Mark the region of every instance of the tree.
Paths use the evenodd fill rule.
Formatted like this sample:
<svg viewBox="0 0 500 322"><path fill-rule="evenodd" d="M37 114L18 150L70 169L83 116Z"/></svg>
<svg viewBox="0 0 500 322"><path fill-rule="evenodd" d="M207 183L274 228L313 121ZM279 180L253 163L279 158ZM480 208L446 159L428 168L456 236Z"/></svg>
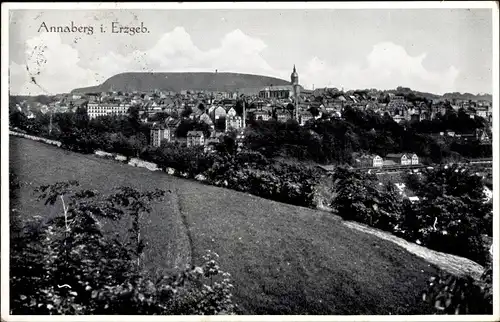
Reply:
<svg viewBox="0 0 500 322"><path fill-rule="evenodd" d="M394 184L390 182L382 186L378 185L378 181L376 177L372 175L350 170L343 167L338 167L334 175L335 181L334 190L336 193L331 205L337 211L339 215L346 219L361 222L377 228L391 232L395 231L396 227L400 224L403 213L403 203L401 198L395 188Z"/></svg>
<svg viewBox="0 0 500 322"><path fill-rule="evenodd" d="M138 132L141 124L141 122L139 114L139 106L135 105L134 105L129 108L128 115L128 121L132 130L132 133L128 133L125 135L129 135L134 134Z"/></svg>
<svg viewBox="0 0 500 322"><path fill-rule="evenodd" d="M23 129L26 128L27 124L28 124L28 120L27 116L23 113L16 109L14 110L10 110L9 113L9 125L15 127Z"/></svg>
<svg viewBox="0 0 500 322"><path fill-rule="evenodd" d="M335 175L335 184L334 188L337 194L333 200L331 205L343 218L373 225L374 213L378 205L377 195L375 185L376 179L372 176L349 170L343 167L337 167Z"/></svg>
<svg viewBox="0 0 500 322"><path fill-rule="evenodd" d="M131 136L128 140L129 141L129 145L134 152L135 156L139 157L140 152L147 146L147 139L143 133L139 133L139 134Z"/></svg>
<svg viewBox="0 0 500 322"><path fill-rule="evenodd" d="M200 131L204 132L205 137L209 137L211 129L209 125L204 122L200 122L196 120L187 119L183 119L180 123L176 130L176 136L179 137L186 137L188 132L191 131Z"/></svg>
<svg viewBox="0 0 500 322"><path fill-rule="evenodd" d="M243 114L243 107L245 103L245 101L241 99L238 99L236 102L235 106L235 110L237 114L237 115L242 116Z"/></svg>
<svg viewBox="0 0 500 322"><path fill-rule="evenodd" d="M187 105L186 104L182 112L181 113L181 117L185 118L190 116L191 115L193 111L191 107Z"/></svg>
<svg viewBox="0 0 500 322"><path fill-rule="evenodd" d="M309 112L311 112L311 114L315 117L319 115L319 111L320 112L318 107L313 105L313 107L312 105L309 109Z"/></svg>
<svg viewBox="0 0 500 322"><path fill-rule="evenodd" d="M237 135L237 131L235 130L231 130L224 135L221 142L216 146L217 151L221 152L222 153L227 153L232 155L236 153L237 149L236 140Z"/></svg>
<svg viewBox="0 0 500 322"><path fill-rule="evenodd" d="M83 128L87 128L89 124L90 119L88 114L86 108L82 107L78 107L76 110L75 115L75 124L78 128L82 129Z"/></svg>
<svg viewBox="0 0 500 322"><path fill-rule="evenodd" d="M465 167L457 165L439 167L433 170L425 170L421 179L415 174L409 175L406 180L408 187L418 195L422 201L413 207L413 213L411 223L416 226L406 228L413 231L416 237L431 248L466 257L483 264L487 257L485 246L482 240L482 234L492 236L492 206L490 202L485 202L482 179Z"/></svg>

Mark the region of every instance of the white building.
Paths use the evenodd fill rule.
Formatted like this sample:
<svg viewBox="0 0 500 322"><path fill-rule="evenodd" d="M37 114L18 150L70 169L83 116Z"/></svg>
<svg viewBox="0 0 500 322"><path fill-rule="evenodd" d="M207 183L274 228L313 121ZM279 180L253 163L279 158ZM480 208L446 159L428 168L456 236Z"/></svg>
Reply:
<svg viewBox="0 0 500 322"><path fill-rule="evenodd" d="M228 131L232 128L237 130L242 128L243 124L242 117L238 116L227 116L225 119L225 127L226 131Z"/></svg>
<svg viewBox="0 0 500 322"><path fill-rule="evenodd" d="M226 115L226 117L235 117L237 114L235 109L233 108L235 107L232 107L228 109Z"/></svg>
<svg viewBox="0 0 500 322"><path fill-rule="evenodd" d="M415 154L410 154L407 156L411 157L411 165L418 165L419 163L419 159L417 155Z"/></svg>
<svg viewBox="0 0 500 322"><path fill-rule="evenodd" d="M412 162L417 162L414 164L418 164L418 158L415 154L411 155L404 153L393 153L386 155L386 159L389 160L393 161L397 164L402 165L412 165ZM416 156L416 159L412 158Z"/></svg>
<svg viewBox="0 0 500 322"><path fill-rule="evenodd" d="M121 104L101 103L88 103L87 108L87 113L91 119L101 116L112 115L118 115L118 116L127 114L130 107L130 104Z"/></svg>
<svg viewBox="0 0 500 322"><path fill-rule="evenodd" d="M169 143L171 140L171 133L170 128L163 126L153 126L150 131L151 139L151 140L150 144L155 147L159 147L160 146L162 141L166 139Z"/></svg>
<svg viewBox="0 0 500 322"><path fill-rule="evenodd" d="M376 155L374 155L372 159L373 168L374 167L382 167L383 165L383 160L380 156Z"/></svg>

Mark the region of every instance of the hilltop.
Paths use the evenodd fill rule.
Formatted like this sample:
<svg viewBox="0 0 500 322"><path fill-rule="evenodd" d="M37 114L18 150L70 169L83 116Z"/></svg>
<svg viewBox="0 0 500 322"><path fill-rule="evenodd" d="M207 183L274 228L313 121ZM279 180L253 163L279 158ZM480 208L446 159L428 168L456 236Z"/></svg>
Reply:
<svg viewBox="0 0 500 322"><path fill-rule="evenodd" d="M222 72L217 73L205 72L180 72L176 73L166 72L128 72L112 76L103 83L97 86L74 89L71 93L81 93L113 91L133 92L136 91L141 92L155 89L159 90L179 92L183 90L195 90L218 91L234 92L240 89L246 89L253 88L257 90L263 87L274 85L289 85L290 81L272 77L257 75Z"/></svg>

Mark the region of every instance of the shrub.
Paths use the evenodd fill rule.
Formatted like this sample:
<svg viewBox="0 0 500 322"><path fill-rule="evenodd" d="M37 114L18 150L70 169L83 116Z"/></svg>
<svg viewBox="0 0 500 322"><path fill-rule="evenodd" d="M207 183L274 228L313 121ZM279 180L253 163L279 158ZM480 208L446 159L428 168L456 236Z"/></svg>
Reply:
<svg viewBox="0 0 500 322"><path fill-rule="evenodd" d="M395 228L401 221L402 203L393 186L390 182L387 186L379 186L374 176L339 167L335 175L336 179L335 189L336 193L331 206L336 208L340 216L348 220L352 220L367 224L374 227L393 232Z"/></svg>
<svg viewBox="0 0 500 322"><path fill-rule="evenodd" d="M427 302L433 303L437 314L492 314L493 308L492 283L492 264L489 262L480 280L476 282L471 276L454 276L441 272L439 276L434 276L429 279L428 284L428 288L422 295L423 300Z"/></svg>

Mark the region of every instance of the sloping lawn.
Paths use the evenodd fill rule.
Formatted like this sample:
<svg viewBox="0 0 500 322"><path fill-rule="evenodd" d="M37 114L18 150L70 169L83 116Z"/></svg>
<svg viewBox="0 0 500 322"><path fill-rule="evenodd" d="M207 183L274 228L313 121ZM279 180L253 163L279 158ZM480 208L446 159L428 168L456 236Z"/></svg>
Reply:
<svg viewBox="0 0 500 322"><path fill-rule="evenodd" d="M235 287L235 299L243 314L426 314L429 308L420 302L420 292L424 290L426 280L438 270L426 262L392 243L342 225L339 219L328 213L279 203L238 192L171 177L162 173L151 172L91 156L76 154L29 140L11 137L11 166L16 168L21 182L28 182L21 190L18 208L26 215L47 215L56 209L50 209L33 200L32 191L34 186L58 181L76 179L84 186L96 188L104 192L114 186L126 185L145 190L159 188L172 191L163 202L155 204L153 213L145 220L144 234L149 244L145 259L150 269L167 269L188 263L192 253L193 263L200 263L202 255L209 249L219 254L222 269L231 273ZM187 232L183 219L189 228Z"/></svg>
<svg viewBox="0 0 500 322"><path fill-rule="evenodd" d="M111 160L101 159L95 156L78 154L70 152L51 146L21 138L10 137L10 164L15 170L21 184L20 199L16 204L11 206L19 209L20 213L32 216L37 215L52 215L63 210L60 203L56 203L53 207L43 205L43 202L38 202L33 192L34 188L40 185L54 183L60 181L77 180L83 188L89 188L96 189L104 194L112 191L114 187L129 186L144 191L158 188L166 191L174 189L177 179L164 174L154 173L144 169L136 168ZM142 235L146 237L147 246L144 259L146 264L151 268L158 269L169 269L176 266L182 267L190 262L190 249L185 227L183 226L174 195L167 193L163 202L158 202L153 205L153 210L143 221L143 228ZM125 234L131 221L125 219L118 223L106 223L105 228Z"/></svg>
<svg viewBox="0 0 500 322"><path fill-rule="evenodd" d="M187 215L194 244L194 259L200 258L207 248L220 254L221 267L233 274L237 286L236 295L244 313L267 314L414 314L424 309L419 300L427 278L437 269L401 248L389 242L344 226L339 219L327 213L266 200L246 194L210 186L204 186L182 181L178 186L181 202L181 211Z"/></svg>

